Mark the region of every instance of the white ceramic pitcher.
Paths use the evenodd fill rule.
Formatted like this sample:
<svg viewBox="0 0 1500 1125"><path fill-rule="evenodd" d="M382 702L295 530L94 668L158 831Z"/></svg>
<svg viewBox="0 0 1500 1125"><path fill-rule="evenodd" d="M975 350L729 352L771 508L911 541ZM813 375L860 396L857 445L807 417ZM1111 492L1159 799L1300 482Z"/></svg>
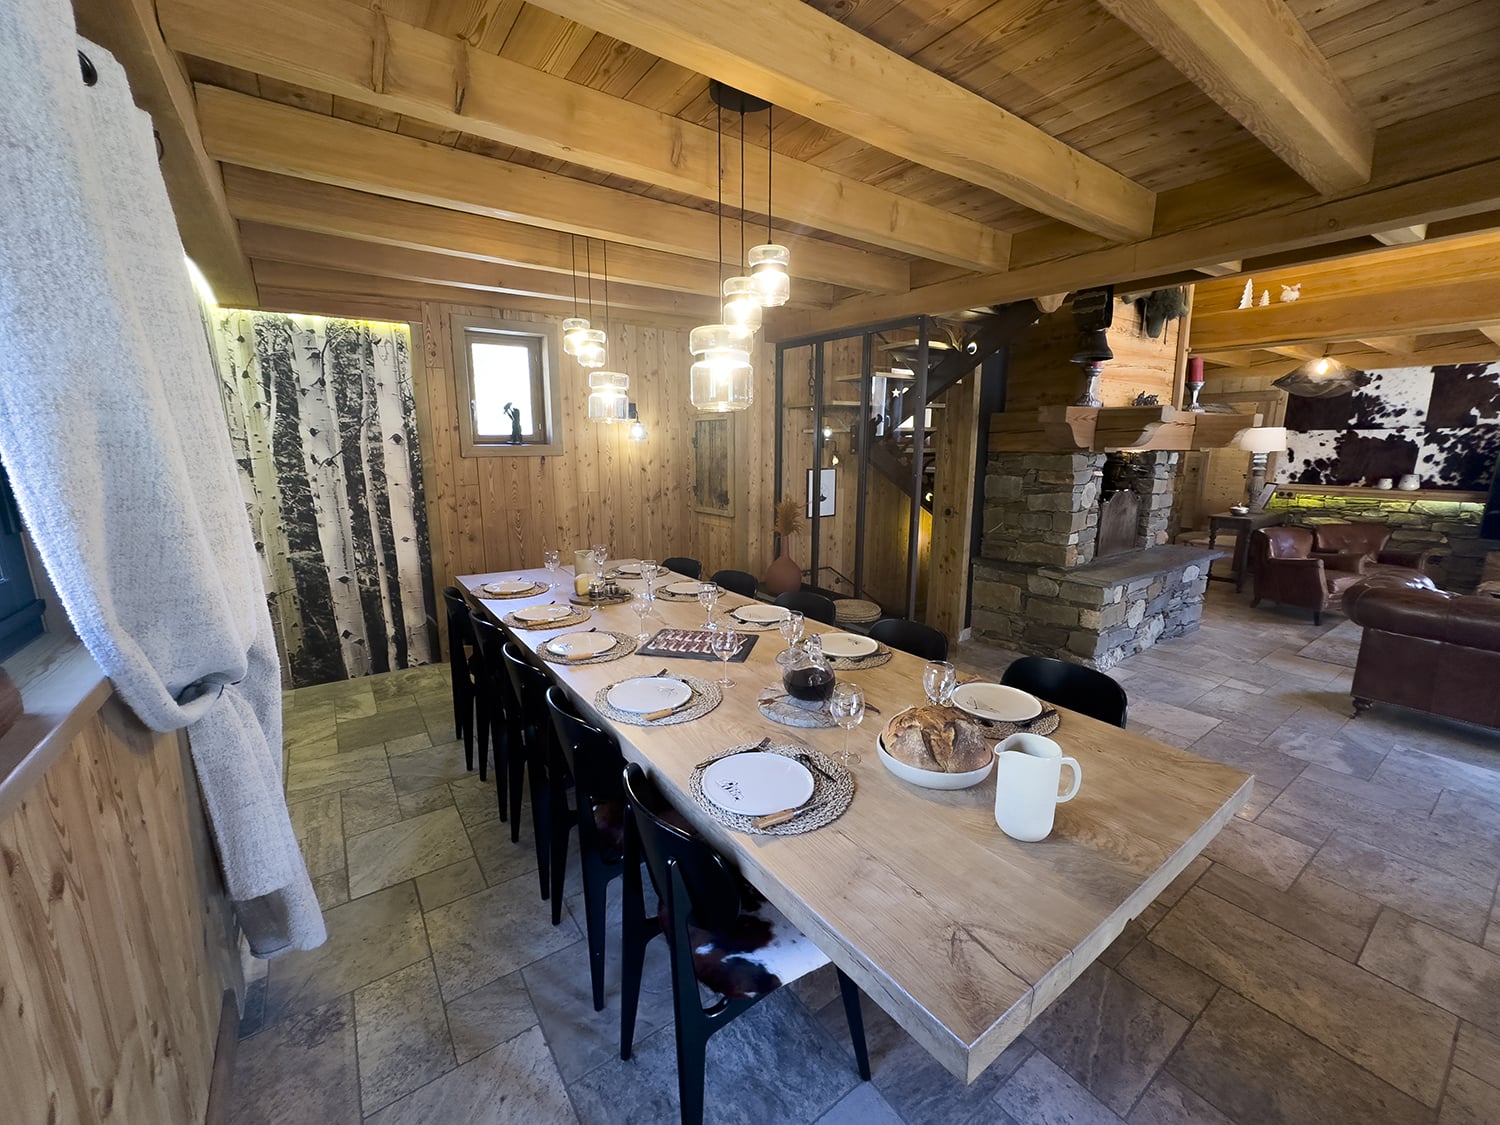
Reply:
<svg viewBox="0 0 1500 1125"><path fill-rule="evenodd" d="M1018 840L1031 842L1045 839L1053 828L1056 805L1072 799L1078 791L1081 781L1081 770L1076 760L1062 754L1061 747L1048 737L1018 732L997 745L995 817L998 825L1006 834ZM1063 795L1058 794L1061 769L1066 763L1073 771L1072 787Z"/></svg>

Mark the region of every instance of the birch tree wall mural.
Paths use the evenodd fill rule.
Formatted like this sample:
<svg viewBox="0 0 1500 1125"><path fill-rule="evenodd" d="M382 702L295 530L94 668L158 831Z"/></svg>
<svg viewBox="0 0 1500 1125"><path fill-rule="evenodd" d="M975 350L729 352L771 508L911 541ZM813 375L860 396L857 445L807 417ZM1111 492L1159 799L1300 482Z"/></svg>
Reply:
<svg viewBox="0 0 1500 1125"><path fill-rule="evenodd" d="M407 325L223 309L213 312L214 344L225 408L288 686L294 687L361 676L430 662L435 656L435 604L412 381L410 332Z"/></svg>

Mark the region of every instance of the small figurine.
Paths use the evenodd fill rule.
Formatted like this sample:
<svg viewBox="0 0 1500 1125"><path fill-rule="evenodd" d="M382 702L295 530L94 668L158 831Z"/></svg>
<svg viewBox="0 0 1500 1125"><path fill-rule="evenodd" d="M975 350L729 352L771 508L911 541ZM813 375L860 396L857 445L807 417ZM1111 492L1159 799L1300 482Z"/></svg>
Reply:
<svg viewBox="0 0 1500 1125"><path fill-rule="evenodd" d="M1270 303L1269 290L1263 290L1258 303L1258 307L1267 307Z"/></svg>
<svg viewBox="0 0 1500 1125"><path fill-rule="evenodd" d="M1133 401L1133 405L1139 407L1147 407L1159 405L1159 396L1156 394L1149 394L1145 392L1139 392L1135 397Z"/></svg>
<svg viewBox="0 0 1500 1125"><path fill-rule="evenodd" d="M1283 303L1289 303L1297 301L1300 297L1301 282L1295 285L1281 285L1281 290L1280 301Z"/></svg>
<svg viewBox="0 0 1500 1125"><path fill-rule="evenodd" d="M1253 307L1254 297L1253 277L1246 279L1245 285L1238 306L1239 309L1247 309Z"/></svg>
<svg viewBox="0 0 1500 1125"><path fill-rule="evenodd" d="M523 444L523 437L521 428L519 408L515 407L512 403L508 402L503 407L503 412L510 418L511 427L510 444Z"/></svg>

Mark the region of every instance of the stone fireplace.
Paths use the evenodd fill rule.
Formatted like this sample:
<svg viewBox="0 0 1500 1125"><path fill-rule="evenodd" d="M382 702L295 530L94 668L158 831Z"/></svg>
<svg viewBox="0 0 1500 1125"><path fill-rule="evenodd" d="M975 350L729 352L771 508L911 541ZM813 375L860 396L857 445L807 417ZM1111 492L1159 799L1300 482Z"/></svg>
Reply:
<svg viewBox="0 0 1500 1125"><path fill-rule="evenodd" d="M974 564L973 635L1024 652L1061 657L1105 670L1165 637L1181 636L1198 628L1209 563L1219 552L1167 545L1178 453L1128 450L1110 454L1077 450L1064 452L995 452L987 460L982 558Z"/></svg>

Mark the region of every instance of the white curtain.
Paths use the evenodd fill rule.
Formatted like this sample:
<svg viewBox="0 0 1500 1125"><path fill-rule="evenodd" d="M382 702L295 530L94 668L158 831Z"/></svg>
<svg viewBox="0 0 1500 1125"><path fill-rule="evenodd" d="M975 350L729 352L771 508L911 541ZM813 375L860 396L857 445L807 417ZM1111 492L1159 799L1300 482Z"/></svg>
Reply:
<svg viewBox="0 0 1500 1125"><path fill-rule="evenodd" d="M134 105L122 70L105 51L76 37L67 0L3 0L0 4L0 449L26 522L72 623L125 702L154 730L186 729L228 888L253 951L261 955L318 945L325 937L322 918L290 824L281 786L280 676L274 643L204 331L156 159L151 123ZM98 81L88 86L80 74L79 51L87 54Z"/></svg>

